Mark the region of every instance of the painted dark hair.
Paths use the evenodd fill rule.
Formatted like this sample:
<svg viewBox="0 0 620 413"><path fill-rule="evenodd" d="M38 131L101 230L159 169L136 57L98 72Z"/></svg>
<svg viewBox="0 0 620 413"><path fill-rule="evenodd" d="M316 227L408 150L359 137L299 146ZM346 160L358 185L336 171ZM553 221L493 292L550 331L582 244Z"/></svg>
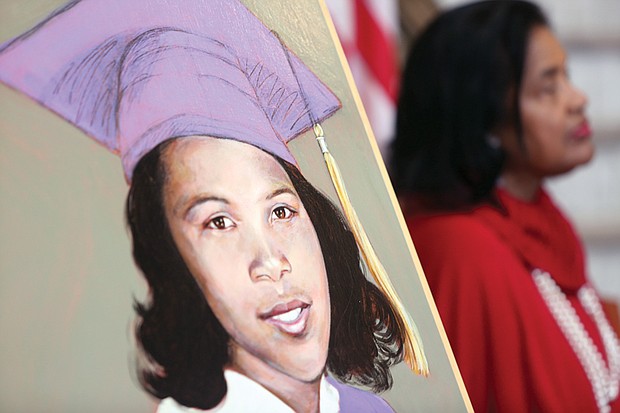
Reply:
<svg viewBox="0 0 620 413"><path fill-rule="evenodd" d="M393 155L390 164L390 174L397 192L413 194L427 207L434 209L456 209L469 206L492 198L492 190L503 167L505 154L489 137L492 129L500 125L511 125L516 130L518 138L522 140L521 116L518 103L529 36L534 27L549 25L540 8L526 1L516 0L489 0L462 6L440 15L420 36L411 49L404 72L398 106L396 135L391 147Z"/></svg>
<svg viewBox="0 0 620 413"><path fill-rule="evenodd" d="M148 300L134 303L138 318L135 334L144 360L137 365L140 383L146 391L160 399L171 397L184 406L206 409L216 406L227 393L223 372L224 366L229 362L228 349L229 336L212 312L201 290L183 260L174 242L165 215L162 195L166 173L160 156L170 140L161 144L141 159L135 169L126 205L127 220L132 234L134 258L150 287ZM364 275L357 246L353 236L338 209L303 177L296 167L276 157L290 178L314 226L323 252L328 280L331 305L331 326L327 367L333 375L343 381L365 386L377 391L383 391L391 387L393 381L388 367L402 360L402 334L395 320L395 316L382 293Z"/></svg>

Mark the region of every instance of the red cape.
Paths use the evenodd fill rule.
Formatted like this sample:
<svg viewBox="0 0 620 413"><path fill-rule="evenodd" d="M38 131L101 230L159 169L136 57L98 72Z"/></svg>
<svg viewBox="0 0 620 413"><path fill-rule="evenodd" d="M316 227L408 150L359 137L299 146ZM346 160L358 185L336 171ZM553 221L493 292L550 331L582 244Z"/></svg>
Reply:
<svg viewBox="0 0 620 413"><path fill-rule="evenodd" d="M600 335L593 321L586 313L576 297L576 292L586 281L584 257L580 241L569 223L544 191L540 191L533 203L522 202L500 190L497 194L502 208L485 205L471 211L446 214L414 214L405 208L407 221L415 246L433 294L468 392L476 412L598 412L591 386L580 363L539 293L531 277L531 269L538 268L549 272L567 296L599 350L604 353ZM616 398L611 412L620 412L620 404Z"/></svg>

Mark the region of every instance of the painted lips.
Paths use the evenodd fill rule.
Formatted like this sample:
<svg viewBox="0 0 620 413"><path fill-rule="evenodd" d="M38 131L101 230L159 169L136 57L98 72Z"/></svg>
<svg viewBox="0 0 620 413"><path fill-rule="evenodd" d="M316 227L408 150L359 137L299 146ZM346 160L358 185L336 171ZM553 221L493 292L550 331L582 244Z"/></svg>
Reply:
<svg viewBox="0 0 620 413"><path fill-rule="evenodd" d="M295 336L301 335L305 330L307 324L310 304L304 302L299 300L293 300L289 302L278 304L266 312L260 315L259 317L275 327L283 333Z"/></svg>

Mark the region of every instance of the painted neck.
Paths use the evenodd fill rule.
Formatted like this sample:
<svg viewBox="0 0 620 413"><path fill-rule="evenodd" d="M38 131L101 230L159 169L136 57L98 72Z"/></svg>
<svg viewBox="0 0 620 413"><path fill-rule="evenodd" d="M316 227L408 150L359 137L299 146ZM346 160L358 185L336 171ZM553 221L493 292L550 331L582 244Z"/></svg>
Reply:
<svg viewBox="0 0 620 413"><path fill-rule="evenodd" d="M305 413L318 413L320 410L320 392L322 373L315 378L309 381L305 381L290 376L278 370L261 360L242 351L235 351L232 360L234 360L230 368L260 384L289 406L296 412Z"/></svg>

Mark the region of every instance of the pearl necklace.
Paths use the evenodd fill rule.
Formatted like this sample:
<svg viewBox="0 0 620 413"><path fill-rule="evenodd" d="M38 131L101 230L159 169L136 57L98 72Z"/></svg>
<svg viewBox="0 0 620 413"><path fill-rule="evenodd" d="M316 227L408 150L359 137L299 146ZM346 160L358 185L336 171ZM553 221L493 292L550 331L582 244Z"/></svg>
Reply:
<svg viewBox="0 0 620 413"><path fill-rule="evenodd" d="M599 412L606 413L610 412L610 402L617 398L620 390L620 344L618 338L613 330L604 314L599 300L593 288L587 284L581 287L578 292L578 299L588 315L593 319L602 338L605 352L607 356L607 364L580 320L575 310L563 292L547 272L535 269L532 273L536 286L560 328L580 362L592 387Z"/></svg>

